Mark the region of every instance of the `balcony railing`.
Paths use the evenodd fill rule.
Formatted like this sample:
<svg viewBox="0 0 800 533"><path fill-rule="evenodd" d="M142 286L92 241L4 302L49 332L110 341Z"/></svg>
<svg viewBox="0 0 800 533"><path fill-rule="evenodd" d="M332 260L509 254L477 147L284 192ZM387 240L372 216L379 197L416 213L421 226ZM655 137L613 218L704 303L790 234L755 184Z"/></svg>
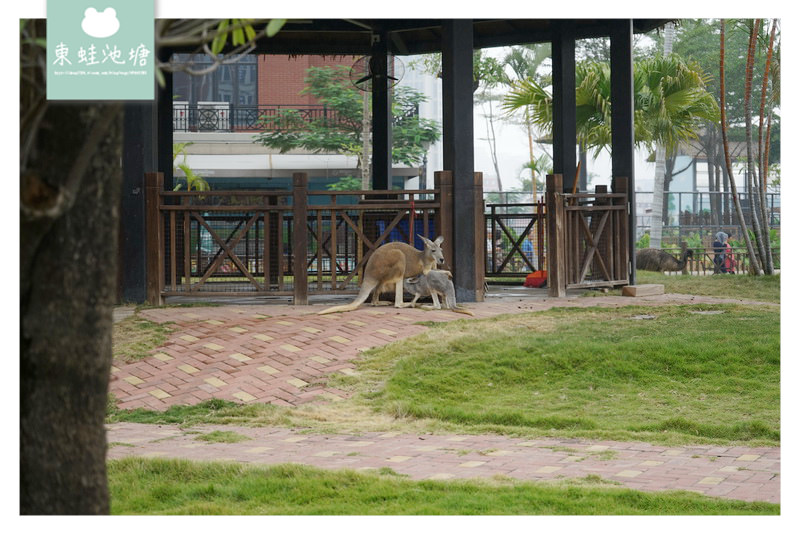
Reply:
<svg viewBox="0 0 800 533"><path fill-rule="evenodd" d="M193 105L186 102L173 102L173 130L177 132L218 132L259 131L264 128L260 123L261 117L279 116L282 111L291 109L305 122L310 122L322 119L338 122L339 118L336 112L323 105L310 105L303 107L275 105L234 105L227 102L199 102ZM280 127L280 121L273 123L274 127Z"/></svg>
<svg viewBox="0 0 800 533"><path fill-rule="evenodd" d="M298 119L304 124L324 120L334 124L341 124L360 129L361 123L353 124L349 118L340 116L336 111L325 105L294 106L290 105L234 105L228 102L220 101L191 103L184 101L174 101L173 106L173 132L238 132L261 131L265 128L261 122L262 117L268 118L277 117L270 121L270 129L297 129ZM402 117L395 117L395 121L418 115L418 108L404 110ZM285 121L280 120L281 114L292 111L292 118Z"/></svg>

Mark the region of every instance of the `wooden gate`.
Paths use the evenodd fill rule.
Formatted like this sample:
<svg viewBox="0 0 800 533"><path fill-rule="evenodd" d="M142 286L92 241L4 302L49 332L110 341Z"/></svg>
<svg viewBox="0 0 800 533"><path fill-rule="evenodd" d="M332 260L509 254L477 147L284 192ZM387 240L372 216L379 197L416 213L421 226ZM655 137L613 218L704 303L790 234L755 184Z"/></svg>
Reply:
<svg viewBox="0 0 800 533"><path fill-rule="evenodd" d="M484 215L486 239L485 276L491 278L518 278L534 271L545 269L545 206L543 200L535 203L501 204L487 204Z"/></svg>
<svg viewBox="0 0 800 533"><path fill-rule="evenodd" d="M626 192L607 192L606 186L597 186L594 193L563 193L562 175L548 175L546 202L549 268L548 273L549 296L564 297L567 289L582 288L613 287L629 284L630 264L628 241L628 227L629 205ZM627 178L616 178L613 183L617 191L627 191Z"/></svg>

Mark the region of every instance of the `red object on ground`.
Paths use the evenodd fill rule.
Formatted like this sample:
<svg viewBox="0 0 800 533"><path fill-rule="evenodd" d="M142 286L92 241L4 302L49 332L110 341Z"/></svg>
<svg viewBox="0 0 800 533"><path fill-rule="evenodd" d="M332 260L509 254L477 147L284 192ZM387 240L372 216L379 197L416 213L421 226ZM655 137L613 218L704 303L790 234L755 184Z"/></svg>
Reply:
<svg viewBox="0 0 800 533"><path fill-rule="evenodd" d="M547 272L540 270L527 275L525 280L523 284L524 287L540 288L546 283L547 279Z"/></svg>

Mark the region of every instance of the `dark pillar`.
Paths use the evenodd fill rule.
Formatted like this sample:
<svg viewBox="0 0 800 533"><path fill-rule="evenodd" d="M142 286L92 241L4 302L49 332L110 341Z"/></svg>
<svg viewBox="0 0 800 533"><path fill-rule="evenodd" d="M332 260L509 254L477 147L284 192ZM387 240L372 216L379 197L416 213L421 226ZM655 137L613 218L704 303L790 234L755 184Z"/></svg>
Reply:
<svg viewBox="0 0 800 533"><path fill-rule="evenodd" d="M457 301L481 301L483 288L476 272L479 257L485 253L482 246L478 249L475 218L477 208L475 190L473 131L473 35L472 20L466 19L444 20L442 30L443 158L444 169L453 172L453 242L444 246L452 246L454 278ZM485 241L482 235L480 241Z"/></svg>
<svg viewBox="0 0 800 533"><path fill-rule="evenodd" d="M631 18L613 21L610 39L611 63L612 140L612 178L621 177L628 178L627 189L629 202L628 243L630 265L629 280L630 284L636 284L635 244L636 240L636 215L634 161L634 115L633 82L633 30Z"/></svg>
<svg viewBox="0 0 800 533"><path fill-rule="evenodd" d="M144 303L146 295L145 264L145 226L144 179L145 173L155 172L157 165L155 138L155 106L153 102L133 102L125 104L124 111L122 168L123 176L121 192L119 248L119 269L120 297L123 302Z"/></svg>
<svg viewBox="0 0 800 533"><path fill-rule="evenodd" d="M557 24L552 40L553 112L553 173L563 175L563 186L565 191L572 191L576 167L576 143L575 50L575 33L574 24L569 21L562 21Z"/></svg>
<svg viewBox="0 0 800 533"><path fill-rule="evenodd" d="M392 146L392 139L391 100L388 79L388 33L380 30L375 36L376 40L373 44L371 61L370 65L373 74L372 83L372 146L373 190L386 190L391 188L392 162L391 154Z"/></svg>
<svg viewBox="0 0 800 533"><path fill-rule="evenodd" d="M158 172L163 173L165 188L171 191L174 186L172 167L173 137L173 78L171 73L167 71L162 71L165 82L163 87L157 86L156 98L157 116L156 130L157 134L157 158ZM167 62L171 55L171 51L160 51L161 61Z"/></svg>

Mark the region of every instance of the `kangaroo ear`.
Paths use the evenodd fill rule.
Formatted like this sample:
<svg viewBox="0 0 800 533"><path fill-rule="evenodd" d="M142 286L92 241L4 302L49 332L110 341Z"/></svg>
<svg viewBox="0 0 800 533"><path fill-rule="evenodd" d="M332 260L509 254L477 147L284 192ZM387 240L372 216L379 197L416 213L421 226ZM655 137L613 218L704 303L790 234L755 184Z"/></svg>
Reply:
<svg viewBox="0 0 800 533"><path fill-rule="evenodd" d="M439 245L443 242L444 238L443 236L438 236L434 241L435 244Z"/></svg>
<svg viewBox="0 0 800 533"><path fill-rule="evenodd" d="M427 247L432 248L434 247L434 243L425 237L421 235L417 234L417 235L423 242Z"/></svg>

